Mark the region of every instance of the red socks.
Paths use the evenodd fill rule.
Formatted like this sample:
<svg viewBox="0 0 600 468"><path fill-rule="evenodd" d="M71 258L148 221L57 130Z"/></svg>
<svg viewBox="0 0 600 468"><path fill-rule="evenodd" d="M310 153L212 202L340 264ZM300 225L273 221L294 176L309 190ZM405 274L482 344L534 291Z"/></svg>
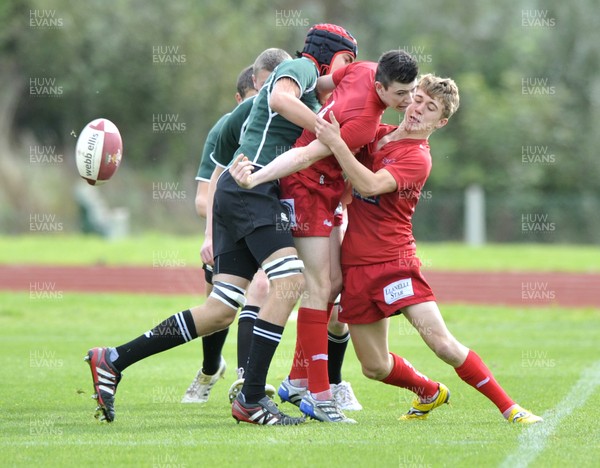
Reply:
<svg viewBox="0 0 600 468"><path fill-rule="evenodd" d="M298 312L296 349L291 371L289 376L291 380L308 378L308 390L314 394L330 390L328 374L328 344L327 325L330 314L326 311L301 307Z"/></svg>
<svg viewBox="0 0 600 468"><path fill-rule="evenodd" d="M292 365L289 375L289 379L292 380L307 379L307 364L305 361L304 356L300 342L299 338L297 335L296 345Z"/></svg>
<svg viewBox="0 0 600 468"><path fill-rule="evenodd" d="M456 372L461 379L473 387L493 402L502 413L515 404L514 402L497 382L489 369L475 352L470 350L464 363L455 369Z"/></svg>
<svg viewBox="0 0 600 468"><path fill-rule="evenodd" d="M438 383L431 380L419 372L405 359L392 353L390 353L394 360L393 368L389 375L381 381L387 384L407 389L415 393L420 398L424 399L433 396L438 390Z"/></svg>
<svg viewBox="0 0 600 468"><path fill-rule="evenodd" d="M470 349L464 364L454 369L460 378L484 395L495 404L502 413L506 412L515 403L497 382L491 372L476 353ZM394 360L394 365L390 373L382 382L407 389L413 392L423 399L433 396L437 392L438 384L417 371L408 361L390 352Z"/></svg>

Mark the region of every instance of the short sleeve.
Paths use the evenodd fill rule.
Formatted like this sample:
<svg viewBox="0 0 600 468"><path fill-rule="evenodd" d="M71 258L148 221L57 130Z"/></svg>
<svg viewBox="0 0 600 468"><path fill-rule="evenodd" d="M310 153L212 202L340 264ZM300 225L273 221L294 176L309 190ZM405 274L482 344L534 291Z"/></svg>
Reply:
<svg viewBox="0 0 600 468"><path fill-rule="evenodd" d="M316 86L318 76L314 63L308 59L302 58L303 59L289 60L285 61L280 64L275 71L275 77L273 81L273 86L279 78L289 78L295 81L300 88L302 94L312 91Z"/></svg>
<svg viewBox="0 0 600 468"><path fill-rule="evenodd" d="M211 158L211 156L215 148L216 142L221 129L224 123L230 114L225 114L218 120L208 133L202 152L200 165L196 176L196 180L202 180L206 181L210 180L211 175L214 170L214 163Z"/></svg>
<svg viewBox="0 0 600 468"><path fill-rule="evenodd" d="M224 168L228 166L233 159L235 153L239 147L242 127L248 116L252 107L253 99L247 99L237 106L231 113L225 122L224 122L216 139L214 151L212 154L213 163Z"/></svg>

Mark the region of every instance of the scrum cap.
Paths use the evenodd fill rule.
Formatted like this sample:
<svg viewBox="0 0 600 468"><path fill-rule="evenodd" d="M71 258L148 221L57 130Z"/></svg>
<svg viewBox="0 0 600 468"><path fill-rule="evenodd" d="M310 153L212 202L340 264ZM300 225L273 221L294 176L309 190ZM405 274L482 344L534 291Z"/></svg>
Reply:
<svg viewBox="0 0 600 468"><path fill-rule="evenodd" d="M302 51L298 56L304 56L314 61L321 75L325 75L329 73L331 64L334 60L336 55L340 53L351 53L355 59L357 55L357 41L351 34L342 27L332 24L317 24L310 29L306 37L304 47Z"/></svg>

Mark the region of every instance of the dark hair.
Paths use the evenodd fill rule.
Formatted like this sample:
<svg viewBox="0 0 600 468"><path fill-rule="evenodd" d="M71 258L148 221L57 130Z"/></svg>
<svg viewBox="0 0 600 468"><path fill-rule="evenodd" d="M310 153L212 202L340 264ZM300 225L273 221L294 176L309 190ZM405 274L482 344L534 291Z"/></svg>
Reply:
<svg viewBox="0 0 600 468"><path fill-rule="evenodd" d="M385 89L394 82L408 84L415 80L419 72L417 61L406 51L401 50L393 50L383 53L378 62L378 66L375 76L375 80L381 82Z"/></svg>
<svg viewBox="0 0 600 468"><path fill-rule="evenodd" d="M254 87L252 78L253 70L253 66L251 65L242 70L238 77L237 82L237 91L243 99L244 98L249 90L254 90Z"/></svg>

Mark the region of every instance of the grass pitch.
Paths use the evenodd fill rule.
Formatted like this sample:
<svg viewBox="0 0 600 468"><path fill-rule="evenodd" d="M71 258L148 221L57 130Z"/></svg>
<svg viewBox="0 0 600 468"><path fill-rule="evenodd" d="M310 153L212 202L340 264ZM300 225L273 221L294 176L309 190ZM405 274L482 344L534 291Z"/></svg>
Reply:
<svg viewBox="0 0 600 468"><path fill-rule="evenodd" d="M390 349L410 360L421 371L451 388L451 405L436 409L426 421L399 422L397 418L409 408L412 395L407 391L365 379L350 346L344 367L344 379L351 381L364 410L350 415L358 421L358 425L328 425L312 421L298 427L261 427L245 424L237 425L230 412L226 391L234 379L236 331L233 326L224 351L229 367L225 378L214 387L210 401L203 405L178 403L199 367L201 349L199 340L147 359L126 370L116 396L116 421L110 425L93 419L94 405L89 368L82 358L91 346L115 346L139 335L163 319L198 302L198 298L187 296L96 295L65 292L50 299L31 298L28 293L0 293L0 364L4 374L0 384L2 466L131 466L176 467L207 466L333 466L356 467L500 466L595 466L600 458L600 428L597 423L600 416L600 373L597 333L600 316L597 310L568 310L556 308L515 309L495 307L441 306L449 327L460 340L480 354L509 394L524 406L545 417L545 423L530 428L509 426L488 400L459 379L453 370L435 357L401 316L393 319L390 329ZM276 386L288 373L293 351L295 324L290 321L272 365L268 381ZM283 403L282 410L298 415L296 408Z"/></svg>
<svg viewBox="0 0 600 468"><path fill-rule="evenodd" d="M200 250L203 240L201 236L182 237L159 234L148 234L110 241L94 236L84 236L55 233L42 235L0 236L0 264L87 265L152 265L157 258L171 260L178 266L201 267ZM418 243L418 254L426 269L458 271L532 271L543 272L550 271L588 273L600 273L600 247L591 245L530 244L490 244L479 247L473 247L457 243Z"/></svg>

